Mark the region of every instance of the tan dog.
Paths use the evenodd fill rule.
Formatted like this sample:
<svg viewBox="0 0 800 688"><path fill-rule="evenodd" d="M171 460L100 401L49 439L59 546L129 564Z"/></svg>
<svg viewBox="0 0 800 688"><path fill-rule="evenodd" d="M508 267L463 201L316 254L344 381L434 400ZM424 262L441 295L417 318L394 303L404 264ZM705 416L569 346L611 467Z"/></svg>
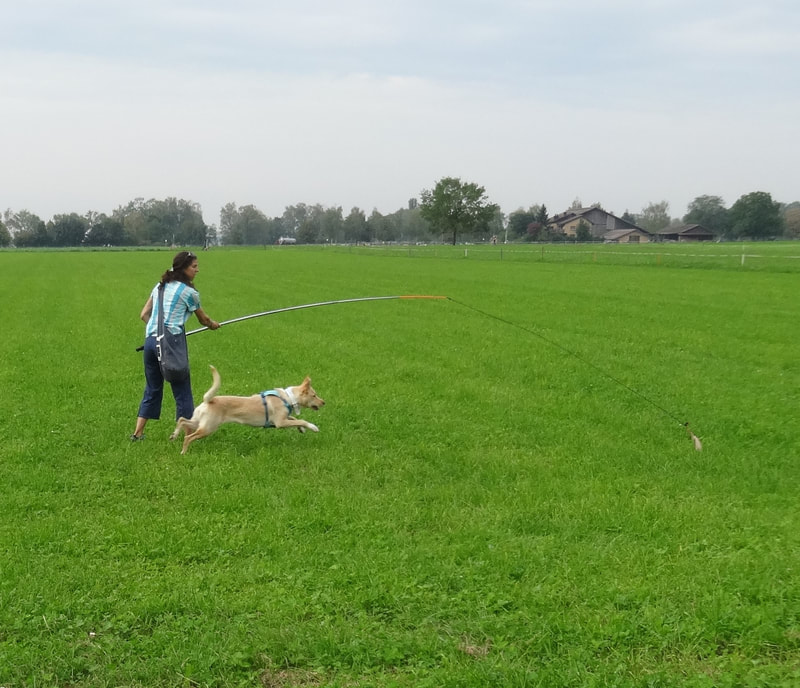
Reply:
<svg viewBox="0 0 800 688"><path fill-rule="evenodd" d="M180 417L169 439L174 441L183 430L185 435L181 454L185 454L189 445L195 440L209 435L216 431L221 424L231 422L260 427L274 427L278 428L297 427L301 433L308 429L318 433L319 428L314 424L292 416L299 413L302 408L317 410L325 404L312 387L310 378L306 377L302 385L279 389L275 389L248 397L232 396L215 396L221 384L220 375L214 366L210 366L212 372L213 384L203 397L203 402L195 409L191 419Z"/></svg>

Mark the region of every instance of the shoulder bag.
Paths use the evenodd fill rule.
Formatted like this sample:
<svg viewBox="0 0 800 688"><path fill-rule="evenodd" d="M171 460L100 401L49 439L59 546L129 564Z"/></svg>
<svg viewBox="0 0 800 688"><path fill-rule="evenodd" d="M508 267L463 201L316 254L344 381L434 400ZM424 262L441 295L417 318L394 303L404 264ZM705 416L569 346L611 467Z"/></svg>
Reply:
<svg viewBox="0 0 800 688"><path fill-rule="evenodd" d="M190 374L187 343L185 331L182 326L179 334L174 334L164 326L164 284L159 286L159 311L156 340L156 348L160 369L165 380L169 382L181 382L187 379Z"/></svg>

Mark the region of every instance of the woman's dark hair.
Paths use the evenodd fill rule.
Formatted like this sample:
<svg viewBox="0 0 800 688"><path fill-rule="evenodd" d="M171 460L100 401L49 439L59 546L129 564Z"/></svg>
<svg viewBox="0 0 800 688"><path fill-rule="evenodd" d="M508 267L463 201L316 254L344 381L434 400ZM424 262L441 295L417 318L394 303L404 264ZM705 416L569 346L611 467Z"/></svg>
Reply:
<svg viewBox="0 0 800 688"><path fill-rule="evenodd" d="M187 251L181 251L174 256L172 263L172 267L163 274L160 279L160 283L162 286L171 281L179 281L193 287L193 282L185 275L184 271L197 257L194 253Z"/></svg>

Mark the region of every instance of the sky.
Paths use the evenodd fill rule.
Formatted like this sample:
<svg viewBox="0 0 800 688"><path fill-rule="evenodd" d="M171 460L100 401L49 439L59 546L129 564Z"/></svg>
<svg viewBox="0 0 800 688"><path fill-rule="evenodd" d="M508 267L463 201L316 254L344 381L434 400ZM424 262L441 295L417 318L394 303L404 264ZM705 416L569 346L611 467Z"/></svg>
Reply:
<svg viewBox="0 0 800 688"><path fill-rule="evenodd" d="M484 186L487 198L506 213L544 203L552 214L565 210L577 199L620 215L666 200L672 217L683 217L690 202L702 195L720 196L728 207L744 194L764 190L780 203L800 200L800 3L796 0L389 0L208 0L0 0L0 210L27 210L47 221L58 213L111 212L133 200L175 197L199 203L207 224L218 224L222 205L253 205L271 218L298 203L393 213L447 176Z"/></svg>

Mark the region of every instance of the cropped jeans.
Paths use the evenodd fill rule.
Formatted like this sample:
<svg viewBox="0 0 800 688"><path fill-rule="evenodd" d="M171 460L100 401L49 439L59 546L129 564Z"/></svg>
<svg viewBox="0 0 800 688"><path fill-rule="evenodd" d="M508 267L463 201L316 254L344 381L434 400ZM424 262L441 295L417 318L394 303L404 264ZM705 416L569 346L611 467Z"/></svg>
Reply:
<svg viewBox="0 0 800 688"><path fill-rule="evenodd" d="M164 381L158 362L155 336L150 336L145 339L144 350L144 364L146 384L142 400L139 407L138 417L156 420L160 418L163 395ZM194 404L192 394L190 377L183 381L170 383L176 404L176 422L180 417L191 418L194 411Z"/></svg>

